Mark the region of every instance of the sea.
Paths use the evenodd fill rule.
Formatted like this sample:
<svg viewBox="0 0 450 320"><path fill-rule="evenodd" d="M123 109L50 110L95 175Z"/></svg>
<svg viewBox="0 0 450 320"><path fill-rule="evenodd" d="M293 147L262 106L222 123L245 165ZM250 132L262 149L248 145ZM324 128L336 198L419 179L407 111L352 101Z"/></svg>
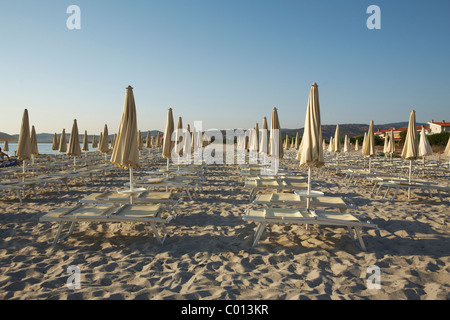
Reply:
<svg viewBox="0 0 450 320"><path fill-rule="evenodd" d="M59 154L61 152L52 150L52 143L38 143L38 150L39 154L43 155L52 154L50 155ZM17 142L8 142L9 151L5 151L4 148L4 144L0 144L0 146L2 149L2 151L10 156L14 156L17 149ZM97 148L93 149L89 144L89 149L91 149L87 152L99 151L98 150ZM82 149L82 143L80 143L80 149Z"/></svg>

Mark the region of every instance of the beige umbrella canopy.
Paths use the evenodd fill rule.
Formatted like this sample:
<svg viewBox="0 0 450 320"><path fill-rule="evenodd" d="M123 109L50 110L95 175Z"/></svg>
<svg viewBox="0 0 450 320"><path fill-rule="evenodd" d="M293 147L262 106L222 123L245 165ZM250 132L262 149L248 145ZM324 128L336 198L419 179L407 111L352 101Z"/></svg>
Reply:
<svg viewBox="0 0 450 320"><path fill-rule="evenodd" d="M297 150L299 150L300 143L299 136L299 132L297 131L295 140L295 144L294 148Z"/></svg>
<svg viewBox="0 0 450 320"><path fill-rule="evenodd" d="M86 129L83 137L83 145L82 150L86 152L89 151L88 140L88 136L87 131Z"/></svg>
<svg viewBox="0 0 450 320"><path fill-rule="evenodd" d="M183 140L184 138L183 132L182 117L179 117L177 126L176 137L176 143L175 141L176 150L179 150L178 154L181 156L183 155L183 151L182 148L184 144ZM181 137L181 142L180 140Z"/></svg>
<svg viewBox="0 0 450 320"><path fill-rule="evenodd" d="M101 153L105 153L105 154L109 152L109 139L108 128L106 124L105 124L103 133L102 133L100 141L99 150Z"/></svg>
<svg viewBox="0 0 450 320"><path fill-rule="evenodd" d="M52 150L57 151L59 147L59 143L57 134L55 132L53 137L52 144Z"/></svg>
<svg viewBox="0 0 450 320"><path fill-rule="evenodd" d="M23 114L21 127L19 137L18 145L16 153L18 159L21 160L29 160L31 157L32 148L31 144L31 140L29 124L28 110L26 109L25 109ZM24 164L24 171L25 169L25 162Z"/></svg>
<svg viewBox="0 0 450 320"><path fill-rule="evenodd" d="M416 128L415 112L413 109L410 113L410 117L408 127L407 133L403 149L401 155L401 157L407 160L413 160L417 159L418 155L418 138Z"/></svg>
<svg viewBox="0 0 450 320"><path fill-rule="evenodd" d="M450 138L449 138L445 149L444 152L445 155L450 156Z"/></svg>
<svg viewBox="0 0 450 320"><path fill-rule="evenodd" d="M126 94L123 112L122 115L116 140L110 161L117 166L120 167L128 168L130 173L130 194L133 194L134 190L133 185L133 168L140 168L138 143L143 139L137 129L137 117L134 96L132 87L128 86L126 89ZM132 197L131 195L130 201L132 204Z"/></svg>
<svg viewBox="0 0 450 320"><path fill-rule="evenodd" d="M139 134L137 128L137 119L135 103L132 87L128 86L126 89L126 95L125 102L116 142L112 153L111 162L119 167L132 168L140 168L138 142L139 144Z"/></svg>
<svg viewBox="0 0 450 320"><path fill-rule="evenodd" d="M34 155L38 155L39 153L38 149L37 138L35 129L34 125L32 125L30 137L31 145L31 154Z"/></svg>
<svg viewBox="0 0 450 320"><path fill-rule="evenodd" d="M67 149L67 155L76 157L81 155L82 154L79 141L79 135L77 123L77 122L76 118L73 123L72 129L69 141L69 145Z"/></svg>
<svg viewBox="0 0 450 320"><path fill-rule="evenodd" d="M355 151L358 151L359 149L359 143L357 138L355 141Z"/></svg>
<svg viewBox="0 0 450 320"><path fill-rule="evenodd" d="M366 139L364 144L363 142L363 147L362 154L367 157L369 157L369 173L371 173L371 160L373 156L374 158L375 152L375 142L373 126L374 126L373 121L374 120L371 120L367 134Z"/></svg>
<svg viewBox="0 0 450 320"><path fill-rule="evenodd" d="M92 140L91 145L93 149L98 148L98 144L96 136L94 135L92 138Z"/></svg>
<svg viewBox="0 0 450 320"><path fill-rule="evenodd" d="M256 142L256 152L259 152L260 143L259 126L257 122L255 125L254 132L254 136L255 134L254 138Z"/></svg>
<svg viewBox="0 0 450 320"><path fill-rule="evenodd" d="M76 157L81 155L82 153L80 146L79 137L79 133L76 119L74 119L74 120L71 133L69 140L69 146L68 146L66 155L69 156L73 156L74 158L74 169L72 170L75 170L76 161Z"/></svg>
<svg viewBox="0 0 450 320"><path fill-rule="evenodd" d="M395 149L395 145L394 132L392 127L391 130L389 144L389 153L392 155L394 153Z"/></svg>
<svg viewBox="0 0 450 320"><path fill-rule="evenodd" d="M324 165L323 149L322 142L321 120L318 89L318 85L315 82L311 87L308 102L303 135L300 148L297 155L297 159L300 160L300 166L308 166L308 183L307 194L309 195L311 191L311 167L320 167ZM309 197L307 197L307 209L309 209Z"/></svg>
<svg viewBox="0 0 450 320"><path fill-rule="evenodd" d="M152 138L149 130L148 129L145 143L145 148L146 148L150 149L152 146L151 142L151 138Z"/></svg>
<svg viewBox="0 0 450 320"><path fill-rule="evenodd" d="M58 147L59 152L64 153L67 151L67 143L66 138L65 129L62 130L61 136L59 140L59 149Z"/></svg>
<svg viewBox="0 0 450 320"><path fill-rule="evenodd" d="M418 140L416 128L416 124L415 111L411 110L405 142L402 150L401 157L406 160L409 160L410 164L409 165L409 177L408 181L411 182L412 170L412 160L417 159L418 155ZM410 195L410 188L408 191L408 199Z"/></svg>
<svg viewBox="0 0 450 320"><path fill-rule="evenodd" d="M331 152L333 151L334 145L333 138L331 135L329 142L328 151Z"/></svg>
<svg viewBox="0 0 450 320"><path fill-rule="evenodd" d="M341 151L340 131L339 125L340 124L337 124L335 132L335 134L333 142L334 143L332 151L336 153L340 153Z"/></svg>
<svg viewBox="0 0 450 320"><path fill-rule="evenodd" d="M277 108L273 108L271 121L270 142L270 147L269 151L271 156L278 160L278 161L283 158L284 153L283 152L283 147L281 131Z"/></svg>
<svg viewBox="0 0 450 320"><path fill-rule="evenodd" d="M173 117L172 108L169 108L168 111L166 123L163 140L162 153L163 157L167 159L167 171L169 167L169 159L171 159L171 153L173 145L171 137L174 130L174 124Z"/></svg>
<svg viewBox="0 0 450 320"><path fill-rule="evenodd" d="M268 154L269 149L268 130L268 126L266 117L264 117L263 120L262 128L261 133L259 151L261 153L263 153L263 156Z"/></svg>
<svg viewBox="0 0 450 320"><path fill-rule="evenodd" d="M319 99L318 90L318 86L315 82L311 87L309 96L304 129L302 140L302 145L297 155L297 159L300 160L300 166L305 166L312 167L310 166L320 167L324 165L321 123Z"/></svg>
<svg viewBox="0 0 450 320"><path fill-rule="evenodd" d="M140 130L139 129L137 138L138 144L138 149L139 151L143 150L144 146L142 135Z"/></svg>
<svg viewBox="0 0 450 320"><path fill-rule="evenodd" d="M420 158L421 156L424 163L425 156L429 155L433 155L433 152L431 146L427 137L425 131L424 127L422 125L421 136L420 134L419 146L418 155Z"/></svg>
<svg viewBox="0 0 450 320"><path fill-rule="evenodd" d="M8 152L9 151L9 147L7 139L6 141L5 139L4 144L3 151Z"/></svg>

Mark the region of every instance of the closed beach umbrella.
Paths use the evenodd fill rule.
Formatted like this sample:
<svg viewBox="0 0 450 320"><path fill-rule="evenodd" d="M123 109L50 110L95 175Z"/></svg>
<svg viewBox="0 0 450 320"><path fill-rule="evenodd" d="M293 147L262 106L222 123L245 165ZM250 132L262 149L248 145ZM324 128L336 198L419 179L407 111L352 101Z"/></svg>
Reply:
<svg viewBox="0 0 450 320"><path fill-rule="evenodd" d="M58 138L56 133L55 132L53 137L52 144L52 150L57 151L59 146Z"/></svg>
<svg viewBox="0 0 450 320"><path fill-rule="evenodd" d="M349 152L350 150L349 140L347 135L345 135L344 142L343 152Z"/></svg>
<svg viewBox="0 0 450 320"><path fill-rule="evenodd" d="M297 155L297 159L300 160L300 167L307 166L308 168L308 186L307 193L309 196L311 189L311 167L320 167L324 165L324 159L323 154L321 122L319 99L318 86L315 82L311 87L308 102L303 135L300 148ZM307 207L309 210L309 197L307 197Z"/></svg>
<svg viewBox="0 0 450 320"><path fill-rule="evenodd" d="M69 145L67 149L67 155L76 157L81 155L82 154L79 141L79 135L77 123L77 122L76 118L73 123L72 129L69 141Z"/></svg>
<svg viewBox="0 0 450 320"><path fill-rule="evenodd" d="M419 143L419 149L418 153L419 157L422 157L424 163L425 156L429 155L433 155L433 152L431 146L425 132L423 125L422 128Z"/></svg>
<svg viewBox="0 0 450 320"><path fill-rule="evenodd" d="M294 148L297 150L299 150L300 143L299 136L299 132L297 132L296 135L295 144Z"/></svg>
<svg viewBox="0 0 450 320"><path fill-rule="evenodd" d="M389 151L390 149L388 132L386 132L384 138L384 142L383 151L385 154L389 153Z"/></svg>
<svg viewBox="0 0 450 320"><path fill-rule="evenodd" d="M3 151L8 152L9 151L9 147L7 139L6 141L5 139L4 144Z"/></svg>
<svg viewBox="0 0 450 320"><path fill-rule="evenodd" d="M411 110L405 142L402 150L401 157L406 160L410 160L409 171L409 182L411 182L412 166L412 160L417 159L418 155L418 138L416 128L416 124L415 111ZM408 193L408 197L409 195L411 193Z"/></svg>
<svg viewBox="0 0 450 320"><path fill-rule="evenodd" d="M266 117L264 117L263 120L261 135L260 143L259 152L263 154L263 156L268 154L269 149L268 132L268 126Z"/></svg>
<svg viewBox="0 0 450 320"><path fill-rule="evenodd" d="M191 149L192 139L189 126L188 124L183 140L183 152L186 157L186 161L187 161L190 159L188 158L191 154Z"/></svg>
<svg viewBox="0 0 450 320"><path fill-rule="evenodd" d="M28 112L26 108L23 114L23 115L21 127L19 136L18 145L16 153L18 159L21 160L29 160L31 157L32 152L31 139L29 124L29 121Z"/></svg>
<svg viewBox="0 0 450 320"><path fill-rule="evenodd" d="M151 135L149 129L147 132L145 147L149 149L150 149L152 145L151 144Z"/></svg>
<svg viewBox="0 0 450 320"><path fill-rule="evenodd" d="M283 152L283 148L281 131L277 108L273 108L271 121L270 140L270 155L275 158L276 162L283 158L284 153ZM278 163L277 166L278 168Z"/></svg>
<svg viewBox="0 0 450 320"><path fill-rule="evenodd" d="M126 94L123 112L118 131L117 138L110 161L117 166L120 167L128 168L130 172L130 192L133 192L133 168L137 168L140 167L138 146L139 140L137 126L137 116L132 86L128 86L126 89ZM132 197L130 197L130 201L132 201Z"/></svg>
<svg viewBox="0 0 450 320"><path fill-rule="evenodd" d="M182 117L179 117L178 120L177 128L176 133L176 140L175 145L176 149L174 150L179 150L178 155L181 156L183 155L183 150L182 148L184 144L183 139L184 139L183 134L183 130ZM180 140L181 137L181 142Z"/></svg>
<svg viewBox="0 0 450 320"><path fill-rule="evenodd" d="M371 158L374 157L375 153L375 143L373 127L374 125L373 120L371 120L367 134L365 143L363 146L362 154L367 157L369 157L369 173L371 173Z"/></svg>
<svg viewBox="0 0 450 320"><path fill-rule="evenodd" d="M198 141L196 131L196 129L194 125L192 132L191 143L191 148L192 152L196 153L198 150Z"/></svg>
<svg viewBox="0 0 450 320"><path fill-rule="evenodd" d="M31 158L31 142L30 135L29 120L28 113L27 109L25 109L23 114L18 143L17 152L16 150L16 155L18 159L23 161L23 173L25 173L25 166L26 166L25 162Z"/></svg>
<svg viewBox="0 0 450 320"><path fill-rule="evenodd" d="M38 155L39 153L38 149L37 138L35 129L34 125L32 125L30 138L31 144L31 154L34 155Z"/></svg>
<svg viewBox="0 0 450 320"><path fill-rule="evenodd" d="M106 159L106 155L109 151L109 136L107 124L105 124L103 132L101 136L100 142L99 149L100 152L105 154L105 161Z"/></svg>
<svg viewBox="0 0 450 320"><path fill-rule="evenodd" d="M67 151L67 143L66 139L65 128L64 128L61 134L61 136L59 140L59 149L58 147L59 152L64 153Z"/></svg>
<svg viewBox="0 0 450 320"><path fill-rule="evenodd" d="M339 125L340 124L337 124L334 138L333 143L334 141L333 149L332 151L336 153L340 153L341 151L340 131Z"/></svg>
<svg viewBox="0 0 450 320"><path fill-rule="evenodd" d="M77 120L75 119L73 124L71 133L69 141L69 145L66 154L69 156L73 156L74 158L74 169L75 171L76 157L81 155L82 153L80 146L79 137L79 133L77 124Z"/></svg>
<svg viewBox="0 0 450 320"><path fill-rule="evenodd" d="M450 138L449 138L445 149L444 151L444 155L448 156L449 158L449 169L450 167Z"/></svg>
<svg viewBox="0 0 450 320"><path fill-rule="evenodd" d="M358 151L359 150L359 146L358 139L356 139L355 144L355 151Z"/></svg>
<svg viewBox="0 0 450 320"><path fill-rule="evenodd" d="M140 130L139 129L137 137L138 145L138 149L139 151L143 150L144 145L142 135Z"/></svg>
<svg viewBox="0 0 450 320"><path fill-rule="evenodd" d="M330 137L330 139L328 149L329 152L332 152L334 148L334 144L333 137Z"/></svg>
<svg viewBox="0 0 450 320"><path fill-rule="evenodd" d="M259 126L257 122L254 129L254 136L256 152L259 152L260 143Z"/></svg>
<svg viewBox="0 0 450 320"><path fill-rule="evenodd" d="M363 139L361 151L363 152L363 151L365 147L367 136L367 132L364 132L364 137Z"/></svg>
<svg viewBox="0 0 450 320"><path fill-rule="evenodd" d="M88 140L87 130L86 129L84 134L83 141L83 145L82 150L86 152L89 151Z"/></svg>
<svg viewBox="0 0 450 320"><path fill-rule="evenodd" d="M165 128L163 140L162 152L162 156L167 159L167 171L169 168L169 159L171 159L171 153L173 144L171 138L172 134L174 130L174 122L173 117L172 108L169 108L168 111Z"/></svg>
<svg viewBox="0 0 450 320"><path fill-rule="evenodd" d="M391 129L389 145L389 153L392 155L393 154L395 150L395 146L394 133L393 129Z"/></svg>
<svg viewBox="0 0 450 320"><path fill-rule="evenodd" d="M98 142L96 137L95 134L92 138L92 140L91 145L93 149L98 148Z"/></svg>

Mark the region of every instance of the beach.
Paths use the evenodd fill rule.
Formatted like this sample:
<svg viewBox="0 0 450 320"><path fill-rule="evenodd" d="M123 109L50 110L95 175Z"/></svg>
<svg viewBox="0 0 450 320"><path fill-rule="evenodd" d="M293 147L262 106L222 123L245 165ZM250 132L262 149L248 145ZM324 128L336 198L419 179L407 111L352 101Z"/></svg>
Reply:
<svg viewBox="0 0 450 320"><path fill-rule="evenodd" d="M85 222L77 224L71 236L52 247L58 224L39 221L42 216L59 207L72 205L91 193L120 188L129 180L128 170L121 169L102 178L97 177L85 184L80 181L69 182L70 191L62 190L60 196L53 189L38 189L39 200L30 192L21 204L14 193L2 195L0 202L0 300L132 299L159 300L379 300L445 300L450 298L450 277L449 194L443 194L443 201L417 190L409 200L405 192L400 192L393 203L379 195L374 196L370 185L364 181L354 185L344 180L342 173L334 172L324 175L313 170L313 187L329 195L341 197L351 208L347 211L360 219L376 224L379 229L362 229L362 236L368 251L363 251L343 227L288 224L270 224L256 247L252 248L256 224L243 221L244 210L259 207L249 201L249 192L244 187L244 179L237 164L209 164L202 191L194 201L184 198L178 209L178 216L167 224L168 236L163 246L158 243L149 225L142 223L107 223ZM134 173L138 176L161 167L165 162L159 154ZM78 289L68 289L69 266L78 267L81 282ZM371 266L379 269L380 284L377 289L370 286ZM297 176L306 174L294 160L285 160L286 166ZM448 176L436 178L448 183Z"/></svg>

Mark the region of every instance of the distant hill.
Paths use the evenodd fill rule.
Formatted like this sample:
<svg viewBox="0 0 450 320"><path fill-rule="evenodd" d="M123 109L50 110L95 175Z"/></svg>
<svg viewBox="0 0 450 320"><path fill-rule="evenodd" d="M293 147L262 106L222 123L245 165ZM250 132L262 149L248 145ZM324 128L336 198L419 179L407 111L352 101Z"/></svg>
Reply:
<svg viewBox="0 0 450 320"><path fill-rule="evenodd" d="M14 141L18 140L17 138L6 133L2 132L0 132L0 141Z"/></svg>

